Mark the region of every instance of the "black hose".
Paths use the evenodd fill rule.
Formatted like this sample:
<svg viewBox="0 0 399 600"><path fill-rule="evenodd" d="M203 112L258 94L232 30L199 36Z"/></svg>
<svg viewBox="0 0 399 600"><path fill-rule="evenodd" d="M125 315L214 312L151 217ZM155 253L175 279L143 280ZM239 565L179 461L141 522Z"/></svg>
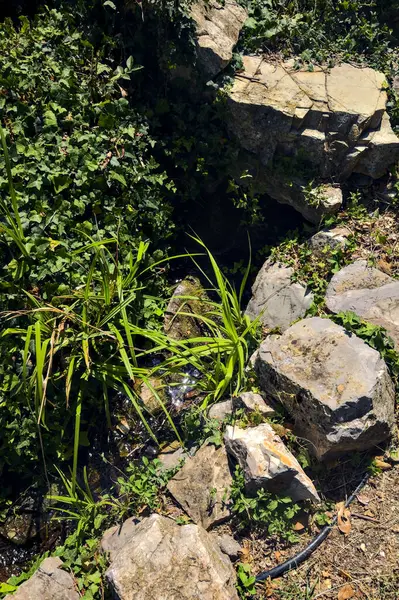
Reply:
<svg viewBox="0 0 399 600"><path fill-rule="evenodd" d="M337 522L337 514L332 520L330 524L324 527L321 531L312 541L308 546L293 557L273 568L267 571L262 572L256 576L256 581L261 582L269 579L273 579L281 576L290 570L296 569L299 565L309 558L309 557L321 544L328 536ZM352 503L356 496L366 484L370 476L369 474L366 474L355 490L347 500L344 507L348 507Z"/></svg>

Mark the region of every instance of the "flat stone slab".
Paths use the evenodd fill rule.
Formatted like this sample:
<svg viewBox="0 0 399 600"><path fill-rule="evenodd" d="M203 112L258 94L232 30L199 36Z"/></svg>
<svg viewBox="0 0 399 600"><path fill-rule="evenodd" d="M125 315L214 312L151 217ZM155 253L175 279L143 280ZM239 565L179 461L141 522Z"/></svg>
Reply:
<svg viewBox="0 0 399 600"><path fill-rule="evenodd" d="M61 569L62 563L61 559L57 557L49 557L43 561L38 569L30 579L20 585L15 593L6 595L5 600L77 600L81 597L77 590L77 586L72 576L66 571Z"/></svg>
<svg viewBox="0 0 399 600"><path fill-rule="evenodd" d="M294 419L296 432L311 443L309 448L319 459L347 452L367 450L384 441L390 436L394 420L394 406L395 398L394 387L385 363L377 351L368 346L364 341L327 319L313 317L301 321L293 325L280 336L270 336L261 344L255 365L261 388L282 403Z"/></svg>
<svg viewBox="0 0 399 600"><path fill-rule="evenodd" d="M183 467L169 482L167 488L183 509L192 519L195 523L200 524L206 529L224 521L230 517L229 499L232 480L227 454L224 447L217 448L210 444L201 447L193 457L187 458Z"/></svg>
<svg viewBox="0 0 399 600"><path fill-rule="evenodd" d="M236 138L248 163L247 169L252 178L251 183L259 193L267 193L279 202L291 205L311 222L318 223L323 215L337 212L342 202L342 194L340 188L327 184L332 181L338 184L344 181L354 172L376 179L382 177L399 158L399 139L392 129L386 109L387 101L386 80L384 74L370 68L360 68L343 63L331 69L316 67L311 72L305 67L298 69L295 59L278 62L260 56L243 56L243 70L235 75L233 87L227 92L227 123L232 136ZM308 186L313 180L317 193L308 193ZM243 171L240 164L236 169L239 174Z"/></svg>
<svg viewBox="0 0 399 600"><path fill-rule="evenodd" d="M306 312L310 307L313 301L313 294L300 284L291 280L294 273L293 268L281 263L275 263L269 258L259 271L252 289L252 296L244 313L253 319L258 317L263 325L270 329L278 328L284 330L289 327L292 322L304 316Z"/></svg>
<svg viewBox="0 0 399 600"><path fill-rule="evenodd" d="M359 260L344 268L334 275L327 289L325 302L329 310L334 313L349 311L353 312L366 321L385 328L394 341L396 349L399 349L399 282L376 268L369 266L366 260Z"/></svg>
<svg viewBox="0 0 399 600"><path fill-rule="evenodd" d="M222 553L216 540L201 527L193 524L180 526L173 520L154 513L134 528L126 542L113 557L106 575L114 597L119 600L239 600L235 587L235 572L228 557Z"/></svg>
<svg viewBox="0 0 399 600"><path fill-rule="evenodd" d="M280 438L268 423L264 423L256 427L243 428L229 426L226 428L225 439L226 450L236 458L244 472L246 488L248 492L253 493L262 488L278 494L291 497L294 501L309 500L316 502L320 500L314 485L311 480L305 473L296 459L286 447Z"/></svg>

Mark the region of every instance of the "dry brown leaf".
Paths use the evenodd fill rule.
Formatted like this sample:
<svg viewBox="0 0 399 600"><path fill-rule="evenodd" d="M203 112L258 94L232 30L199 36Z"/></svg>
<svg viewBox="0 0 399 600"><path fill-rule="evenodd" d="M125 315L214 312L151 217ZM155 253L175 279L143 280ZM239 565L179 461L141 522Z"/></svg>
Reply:
<svg viewBox="0 0 399 600"><path fill-rule="evenodd" d="M322 571L322 574L323 578L329 578L331 577L331 573L329 571L325 570L326 571Z"/></svg>
<svg viewBox="0 0 399 600"><path fill-rule="evenodd" d="M374 461L376 467L382 470L388 470L392 468L392 464L388 463L383 460L383 457L376 457Z"/></svg>
<svg viewBox="0 0 399 600"><path fill-rule="evenodd" d="M370 500L370 498L363 494L358 494L356 497L359 503L363 505L365 505L369 504Z"/></svg>
<svg viewBox="0 0 399 600"><path fill-rule="evenodd" d="M355 595L355 591L352 586L351 584L346 584L339 590L338 595L338 600L348 600L354 597Z"/></svg>
<svg viewBox="0 0 399 600"><path fill-rule="evenodd" d="M279 562L281 558L281 556L282 556L280 551L275 551L274 554L275 560Z"/></svg>
<svg viewBox="0 0 399 600"><path fill-rule="evenodd" d="M336 504L337 512L337 517L338 527L341 532L345 535L349 534L351 530L351 525L350 516L351 514L349 508L345 507L345 502L341 502Z"/></svg>
<svg viewBox="0 0 399 600"><path fill-rule="evenodd" d="M378 262L378 267L385 273L389 275L392 274L392 267L390 263L383 259L380 259Z"/></svg>
<svg viewBox="0 0 399 600"><path fill-rule="evenodd" d="M293 525L293 527L294 531L298 531L296 532L303 531L305 529L305 525L299 521Z"/></svg>

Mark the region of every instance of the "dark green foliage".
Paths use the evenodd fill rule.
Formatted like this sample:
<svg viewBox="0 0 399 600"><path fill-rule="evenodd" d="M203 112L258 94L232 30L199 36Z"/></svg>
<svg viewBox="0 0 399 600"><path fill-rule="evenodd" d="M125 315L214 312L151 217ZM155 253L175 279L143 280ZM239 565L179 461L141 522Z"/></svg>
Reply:
<svg viewBox="0 0 399 600"><path fill-rule="evenodd" d="M290 543L297 541L297 536L293 529L293 520L295 516L300 510L299 504L293 503L291 498L287 497L277 496L262 489L258 490L255 496L248 496L245 492L245 484L244 475L241 469L237 466L235 471L233 484L231 488L231 497L233 504L232 511L237 515L238 523L241 528L250 527L263 530L266 528L268 535L276 539L280 539Z"/></svg>
<svg viewBox="0 0 399 600"><path fill-rule="evenodd" d="M304 62L324 62L336 58L343 60L354 59L366 59L375 65L383 60L391 39L388 27L381 24L378 18L376 1L366 0L241 0L242 4L248 8L249 16L243 38L243 48L253 51L281 51L285 54L294 54L300 56Z"/></svg>
<svg viewBox="0 0 399 600"><path fill-rule="evenodd" d="M148 124L131 109L123 87L136 69L132 57L128 58L124 66L114 69L108 57L109 47L99 51L78 31L71 14L48 10L32 27L26 19L18 31L8 22L0 28L1 115L6 128L13 176L24 234L30 255L22 266L12 249L3 244L1 262L5 269L1 278L3 290L12 293L15 280L29 289L37 288L34 292L45 300L74 288L82 282L82 269L69 269L70 253L84 243L88 234L98 239L109 236L134 241L148 237L164 242L173 228L169 218L170 208L163 200L164 191L173 187L154 159L151 151L155 143L148 135ZM8 183L4 174L0 180L3 196L8 193Z"/></svg>

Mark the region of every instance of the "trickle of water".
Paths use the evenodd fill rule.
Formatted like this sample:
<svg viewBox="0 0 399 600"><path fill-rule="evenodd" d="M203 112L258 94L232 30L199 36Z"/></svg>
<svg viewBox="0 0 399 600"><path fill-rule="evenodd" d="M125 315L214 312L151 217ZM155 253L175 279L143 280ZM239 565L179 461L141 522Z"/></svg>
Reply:
<svg viewBox="0 0 399 600"><path fill-rule="evenodd" d="M197 369L191 366L188 366L185 371L185 374L181 381L170 385L167 388L167 394L169 395L172 406L176 408L180 408L184 403L186 399L187 394L195 389L196 384L200 378L201 374Z"/></svg>

